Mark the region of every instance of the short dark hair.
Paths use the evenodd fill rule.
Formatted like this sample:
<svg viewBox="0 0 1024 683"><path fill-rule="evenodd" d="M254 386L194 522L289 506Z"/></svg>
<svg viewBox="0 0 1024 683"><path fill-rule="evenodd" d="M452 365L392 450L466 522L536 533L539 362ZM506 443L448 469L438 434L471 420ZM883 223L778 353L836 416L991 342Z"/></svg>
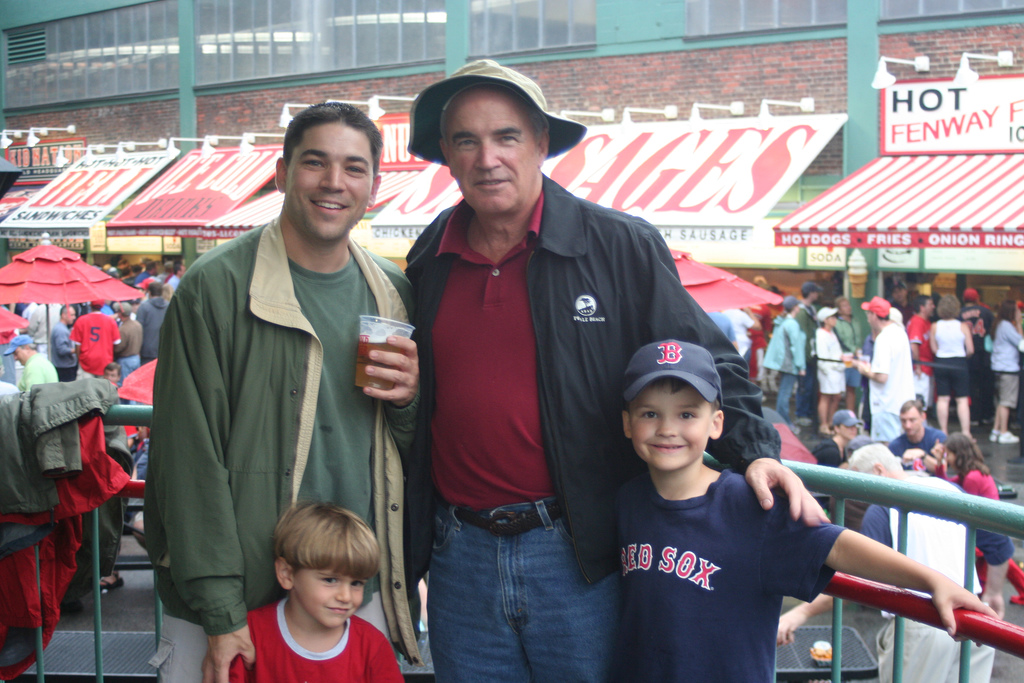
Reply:
<svg viewBox="0 0 1024 683"><path fill-rule="evenodd" d="M927 295L918 295L914 300L913 304L913 308L915 312L919 312L927 303L933 299Z"/></svg>
<svg viewBox="0 0 1024 683"><path fill-rule="evenodd" d="M160 297L162 294L164 284L157 280L152 281L147 287L148 292L151 298Z"/></svg>
<svg viewBox="0 0 1024 683"><path fill-rule="evenodd" d="M912 399L903 403L900 408L899 415L902 415L912 409L916 409L923 415L927 412L922 401L916 399Z"/></svg>
<svg viewBox="0 0 1024 683"><path fill-rule="evenodd" d="M353 105L339 102L325 102L312 105L301 111L291 120L286 131L283 146L283 157L285 164L289 164L294 150L300 143L306 131L315 126L331 123L341 123L364 133L368 139L371 152L374 175L378 174L383 147L383 141L380 131L372 120L364 113Z"/></svg>

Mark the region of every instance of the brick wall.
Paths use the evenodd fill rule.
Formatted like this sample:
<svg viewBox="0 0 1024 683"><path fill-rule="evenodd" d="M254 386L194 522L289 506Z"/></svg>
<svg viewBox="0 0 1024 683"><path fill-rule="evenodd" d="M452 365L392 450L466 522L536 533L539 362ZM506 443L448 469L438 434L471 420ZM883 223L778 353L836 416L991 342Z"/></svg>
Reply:
<svg viewBox="0 0 1024 683"><path fill-rule="evenodd" d="M793 101L814 96L816 113L846 112L847 97L845 40L838 39L796 40L791 43L705 49L584 59L577 58L523 65L519 69L542 85L551 111L563 109L592 110L613 106L618 119L625 105L658 108L675 103L685 118L693 101L720 104L742 99L748 115L756 115L762 97ZM443 75L439 71L407 77L378 78L324 85L279 88L197 97L198 134L238 135L243 132L282 132L277 123L283 104L338 99L364 100L373 95L413 95ZM7 117L7 128L75 123L90 143L124 140L149 140L178 134L178 103L174 101L109 105L69 111ZM963 51L992 54L1024 43L1024 25L1006 25L880 36L880 50L884 56L909 58L922 53L931 57L932 69L928 77L953 77ZM840 132L807 171L813 175L836 175L842 172L842 136ZM982 74L1024 73L1024 52L1017 50L1017 66L1001 70L994 62L972 61L972 66ZM912 67L892 66L892 72L900 78L914 78ZM403 111L407 103L385 102L388 111ZM709 111L701 114L707 118L729 114Z"/></svg>
<svg viewBox="0 0 1024 683"><path fill-rule="evenodd" d="M116 143L122 141L152 141L172 135L178 135L179 124L178 100L171 100L141 103L102 105L72 110L39 114L7 116L6 128L26 129L30 126L65 127L70 124L76 125L77 131L73 137L85 137L87 144ZM66 134L54 132L50 136L70 137Z"/></svg>

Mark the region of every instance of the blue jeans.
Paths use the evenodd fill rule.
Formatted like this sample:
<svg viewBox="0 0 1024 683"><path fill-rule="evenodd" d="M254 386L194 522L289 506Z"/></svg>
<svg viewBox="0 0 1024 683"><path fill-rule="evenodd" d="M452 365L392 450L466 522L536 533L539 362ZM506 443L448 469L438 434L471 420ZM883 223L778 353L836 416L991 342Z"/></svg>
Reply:
<svg viewBox="0 0 1024 683"><path fill-rule="evenodd" d="M428 610L431 651L437 683L495 681L551 681L560 683L606 680L619 616L619 577L616 572L591 585L586 582L577 562L574 548L563 519L550 520L542 503L524 503L502 507L495 510L529 511L536 506L546 524L515 536L497 537L486 530L458 521L450 508L439 507L435 519L435 536L429 576Z"/></svg>
<svg viewBox="0 0 1024 683"><path fill-rule="evenodd" d="M778 390L776 406L776 410L786 421L789 426L793 426L789 408L791 396L799 375L780 371L779 376Z"/></svg>
<svg viewBox="0 0 1024 683"><path fill-rule="evenodd" d="M799 376L797 390L795 411L797 417L805 417L813 420L817 420L817 396L816 363L809 362L804 376Z"/></svg>
<svg viewBox="0 0 1024 683"><path fill-rule="evenodd" d="M132 372L140 367L140 356L136 353L135 355L125 356L118 359L121 369L121 379L122 383Z"/></svg>

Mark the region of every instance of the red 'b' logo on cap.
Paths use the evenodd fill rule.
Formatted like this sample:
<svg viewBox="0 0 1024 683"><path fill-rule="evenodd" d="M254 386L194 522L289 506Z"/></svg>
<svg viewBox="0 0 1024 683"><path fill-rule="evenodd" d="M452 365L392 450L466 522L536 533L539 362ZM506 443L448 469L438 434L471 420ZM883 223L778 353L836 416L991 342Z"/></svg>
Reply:
<svg viewBox="0 0 1024 683"><path fill-rule="evenodd" d="M657 361L658 364L676 364L682 360L682 349L678 344L670 342L658 344L658 348L662 351L662 356Z"/></svg>

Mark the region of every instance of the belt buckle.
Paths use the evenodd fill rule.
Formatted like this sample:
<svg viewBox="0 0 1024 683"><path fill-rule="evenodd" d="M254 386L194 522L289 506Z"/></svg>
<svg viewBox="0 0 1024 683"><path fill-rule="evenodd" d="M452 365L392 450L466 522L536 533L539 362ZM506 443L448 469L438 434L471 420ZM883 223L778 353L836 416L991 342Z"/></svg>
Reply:
<svg viewBox="0 0 1024 683"><path fill-rule="evenodd" d="M508 510L502 510L495 513L488 517L488 531L495 535L502 535L501 531L505 529L506 524L513 523L519 519L523 513L520 513Z"/></svg>

